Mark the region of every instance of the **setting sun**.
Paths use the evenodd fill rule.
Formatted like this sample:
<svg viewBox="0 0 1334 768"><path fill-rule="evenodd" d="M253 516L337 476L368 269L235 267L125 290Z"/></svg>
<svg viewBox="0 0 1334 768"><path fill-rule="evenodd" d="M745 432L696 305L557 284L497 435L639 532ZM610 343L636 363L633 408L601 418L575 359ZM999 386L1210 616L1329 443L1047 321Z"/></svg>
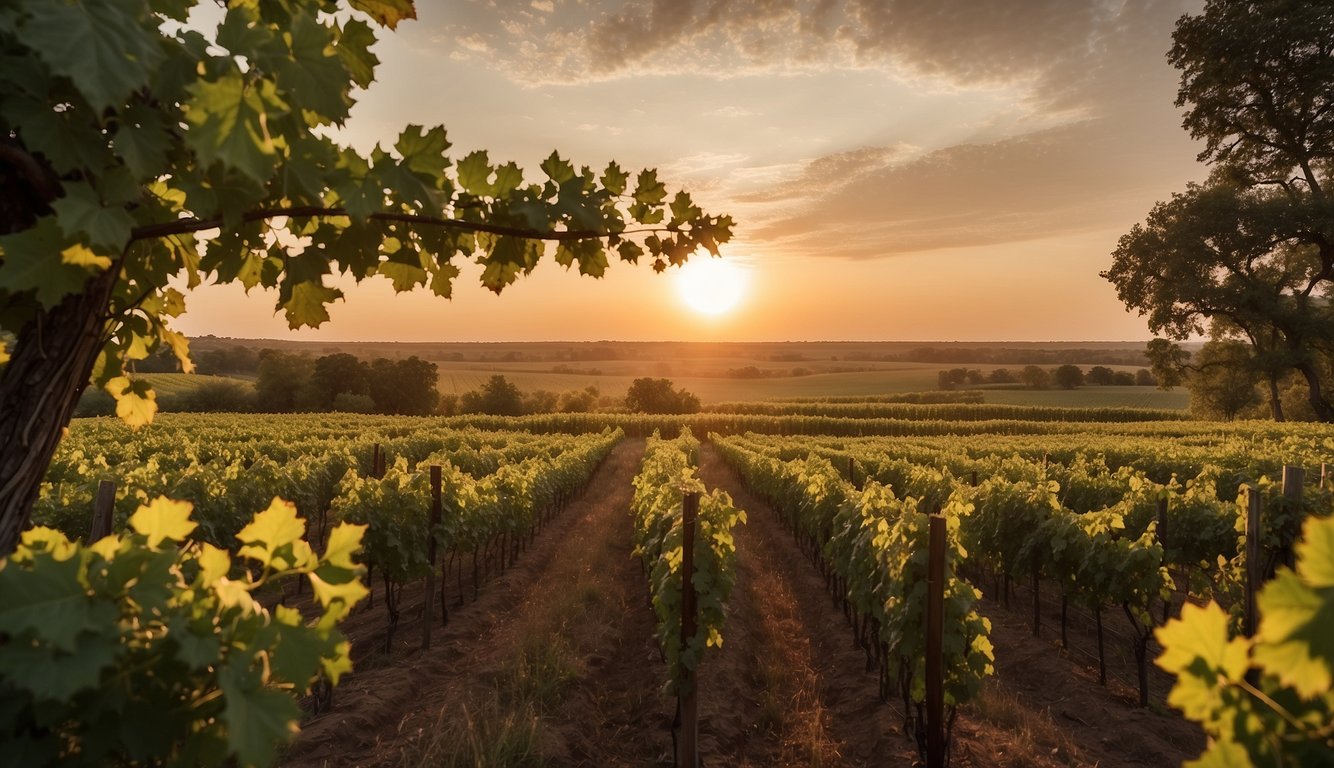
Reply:
<svg viewBox="0 0 1334 768"><path fill-rule="evenodd" d="M692 309L702 314L713 315L722 314L734 308L744 295L748 282L748 273L735 263L714 258L702 258L685 263L676 276L677 289L684 302Z"/></svg>

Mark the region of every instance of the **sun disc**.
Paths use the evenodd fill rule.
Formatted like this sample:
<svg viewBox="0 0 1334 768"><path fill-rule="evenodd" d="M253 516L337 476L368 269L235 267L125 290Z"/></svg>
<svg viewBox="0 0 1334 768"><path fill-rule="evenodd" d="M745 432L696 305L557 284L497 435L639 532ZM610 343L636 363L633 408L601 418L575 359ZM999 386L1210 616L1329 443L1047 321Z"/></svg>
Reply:
<svg viewBox="0 0 1334 768"><path fill-rule="evenodd" d="M744 295L747 282L746 271L734 263L715 258L703 258L689 261L682 267L677 277L677 287L682 300L692 309L703 314L718 315L733 309Z"/></svg>

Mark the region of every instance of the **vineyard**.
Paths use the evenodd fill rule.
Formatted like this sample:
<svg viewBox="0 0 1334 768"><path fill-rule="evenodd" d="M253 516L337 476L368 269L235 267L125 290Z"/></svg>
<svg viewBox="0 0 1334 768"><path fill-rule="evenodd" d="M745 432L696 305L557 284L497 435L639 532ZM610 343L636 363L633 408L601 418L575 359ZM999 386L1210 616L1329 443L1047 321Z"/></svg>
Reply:
<svg viewBox="0 0 1334 768"><path fill-rule="evenodd" d="M1213 424L1099 410L1047 415L970 403L783 403L683 417L585 413L508 419L351 416L166 416L137 433L112 420L76 421L49 469L22 549L0 573L0 618L33 652L0 658L6 694L22 714L6 738L33 761L183 759L209 748L245 764L675 764L692 754L725 764L870 764L884 759L983 766L1181 763L1207 748L1214 759L1250 754L1275 765L1318 765L1331 754L1328 648L1313 639L1327 621L1331 492L1322 471L1334 442L1323 427ZM187 706L175 715L196 741L123 742L85 712L109 674L151 658L182 665L179 681L212 707ZM236 622L219 646L205 645L179 611ZM176 693L129 687L116 707L163 707ZM1132 723L1139 746L1114 743L1089 712ZM147 598L151 572L176 580ZM1232 650L1220 658L1200 633ZM120 615L117 634L98 628ZM79 565L57 579L59 562Z"/></svg>

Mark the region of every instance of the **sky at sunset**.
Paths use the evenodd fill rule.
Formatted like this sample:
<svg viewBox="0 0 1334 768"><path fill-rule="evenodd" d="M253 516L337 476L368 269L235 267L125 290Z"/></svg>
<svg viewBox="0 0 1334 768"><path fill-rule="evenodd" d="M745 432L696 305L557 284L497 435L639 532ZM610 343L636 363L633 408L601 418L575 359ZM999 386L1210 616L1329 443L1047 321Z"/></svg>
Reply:
<svg viewBox="0 0 1334 768"><path fill-rule="evenodd" d="M445 124L457 158L478 147L532 170L554 148L579 165L657 167L670 188L686 187L709 213L731 213L739 224L723 255L745 273L742 295L732 309L711 315L684 302L676 275L617 262L602 280L576 277L549 260L498 298L479 287L476 269L465 269L450 303L424 293L394 295L386 280L350 287L324 328L289 333L271 295L220 286L196 290L178 327L187 333L317 340L1136 340L1150 337L1143 320L1126 312L1099 271L1108 267L1116 241L1162 199L1205 175L1173 104L1179 74L1165 61L1174 20L1200 3L1127 0L515 0L417 0L419 19L381 37L376 85L362 95L341 138L363 149L391 141L403 124Z"/></svg>

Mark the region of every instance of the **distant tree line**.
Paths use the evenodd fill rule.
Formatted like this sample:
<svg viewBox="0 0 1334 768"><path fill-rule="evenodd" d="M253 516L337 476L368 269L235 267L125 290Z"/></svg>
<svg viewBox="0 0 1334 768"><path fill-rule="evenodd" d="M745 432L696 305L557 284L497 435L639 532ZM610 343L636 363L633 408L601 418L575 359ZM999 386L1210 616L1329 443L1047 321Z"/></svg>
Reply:
<svg viewBox="0 0 1334 768"><path fill-rule="evenodd" d="M899 353L893 353L880 356L865 356L845 355L845 360L876 360L888 362L909 362L1008 365L1035 365L1046 366L1082 363L1096 363L1101 365L1140 366L1147 364L1143 351L1136 349L1042 348L1037 347L999 348L984 347L978 348L947 346L922 346Z"/></svg>
<svg viewBox="0 0 1334 768"><path fill-rule="evenodd" d="M1049 369L1036 365L1028 365L1020 369L997 368L985 373L978 369L956 368L939 371L937 386L941 391L988 385L1015 385L1033 389L1047 389L1051 388L1070 389L1087 385L1106 386L1154 386L1158 382L1150 370L1142 368L1134 373L1127 371L1116 371L1101 365L1093 366L1086 372L1075 364L1065 364Z"/></svg>
<svg viewBox="0 0 1334 768"><path fill-rule="evenodd" d="M579 413L596 411L605 402L598 388L593 386L559 393L543 390L526 393L502 375L494 375L478 389L459 394L442 394L438 411L442 415L479 414L505 416L515 416L540 413Z"/></svg>

